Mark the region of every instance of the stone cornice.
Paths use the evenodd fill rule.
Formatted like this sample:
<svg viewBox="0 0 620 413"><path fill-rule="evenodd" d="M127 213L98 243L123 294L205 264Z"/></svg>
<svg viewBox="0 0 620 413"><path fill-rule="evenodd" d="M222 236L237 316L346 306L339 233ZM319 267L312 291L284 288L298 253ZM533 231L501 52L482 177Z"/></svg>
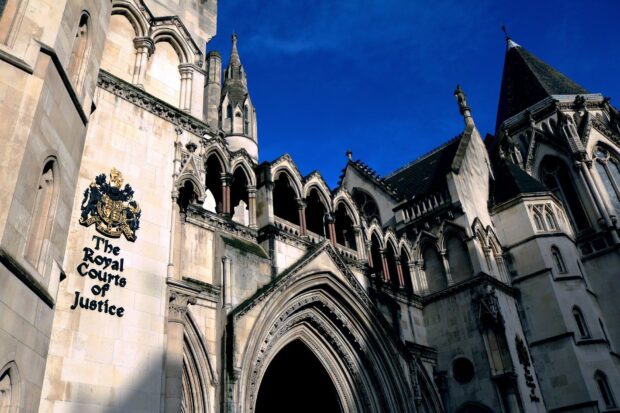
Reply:
<svg viewBox="0 0 620 413"><path fill-rule="evenodd" d="M216 135L218 132L206 123L167 103L137 87L119 78L104 70L100 70L97 82L98 87L139 107L193 134L202 137L205 135Z"/></svg>
<svg viewBox="0 0 620 413"><path fill-rule="evenodd" d="M431 303L447 297L453 296L463 291L469 290L480 285L489 285L504 293L509 296L516 298L519 294L519 291L515 288L504 283L496 278L484 273L479 273L478 275L465 281L461 282L442 290L421 298L425 306Z"/></svg>

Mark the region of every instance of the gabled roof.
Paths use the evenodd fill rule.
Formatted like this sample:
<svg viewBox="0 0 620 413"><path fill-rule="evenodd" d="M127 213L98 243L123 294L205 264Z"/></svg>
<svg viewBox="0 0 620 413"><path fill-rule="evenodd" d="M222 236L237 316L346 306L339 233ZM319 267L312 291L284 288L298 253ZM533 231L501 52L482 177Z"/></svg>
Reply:
<svg viewBox="0 0 620 413"><path fill-rule="evenodd" d="M495 166L495 180L491 194L492 200L495 205L508 201L520 195L550 192L548 188L538 180L527 173L518 166L505 160L499 160Z"/></svg>
<svg viewBox="0 0 620 413"><path fill-rule="evenodd" d="M500 127L503 121L548 97L555 95L564 95L587 94L588 91L513 41L509 39L505 58L496 123L496 129Z"/></svg>
<svg viewBox="0 0 620 413"><path fill-rule="evenodd" d="M410 199L415 196L436 192L445 185L445 179L446 175L450 170L460 142L462 134L446 143L387 176L384 181L403 198Z"/></svg>

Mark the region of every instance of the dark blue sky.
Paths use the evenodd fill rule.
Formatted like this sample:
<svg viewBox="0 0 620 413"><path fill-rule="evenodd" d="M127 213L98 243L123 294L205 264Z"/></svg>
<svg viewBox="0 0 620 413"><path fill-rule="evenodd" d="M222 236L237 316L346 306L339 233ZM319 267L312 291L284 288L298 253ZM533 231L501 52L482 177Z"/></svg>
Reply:
<svg viewBox="0 0 620 413"><path fill-rule="evenodd" d="M355 159L362 159L383 176L443 143L461 132L463 125L453 95L455 84L460 83L466 93L477 125L482 134L493 133L506 43L499 27L504 23L514 40L592 92L599 92L611 97L614 104L620 107L620 52L619 31L620 1L531 1L509 2L490 0L465 1L451 0L418 1L408 0L219 0L218 35L207 46L208 50L220 50L226 66L230 49L230 34L234 30L238 33L240 56L246 70L252 99L257 108L260 161L273 160L283 153L289 152L304 175L318 168L330 186L334 188L346 160L345 151L350 148Z"/></svg>

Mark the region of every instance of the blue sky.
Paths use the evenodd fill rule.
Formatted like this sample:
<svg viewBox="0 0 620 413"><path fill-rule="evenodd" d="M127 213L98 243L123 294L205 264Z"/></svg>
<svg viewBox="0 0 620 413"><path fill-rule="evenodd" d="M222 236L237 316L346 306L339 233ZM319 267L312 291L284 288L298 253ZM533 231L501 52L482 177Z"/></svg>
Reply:
<svg viewBox="0 0 620 413"><path fill-rule="evenodd" d="M239 37L239 53L247 73L251 96L258 113L259 161L271 161L288 151L304 175L318 168L330 186L334 187L346 162L345 151L351 148L354 159L362 159L383 176L459 134L463 126L453 95L455 85L459 82L466 93L477 125L482 134L493 133L506 43L499 27L504 23L515 41L589 90L610 96L616 107L620 106L620 54L619 29L620 1L532 1L510 2L486 0L469 1L443 0L426 1L402 0L219 0L218 34L207 46L207 50L220 50L226 66L230 49L230 35L234 29Z"/></svg>

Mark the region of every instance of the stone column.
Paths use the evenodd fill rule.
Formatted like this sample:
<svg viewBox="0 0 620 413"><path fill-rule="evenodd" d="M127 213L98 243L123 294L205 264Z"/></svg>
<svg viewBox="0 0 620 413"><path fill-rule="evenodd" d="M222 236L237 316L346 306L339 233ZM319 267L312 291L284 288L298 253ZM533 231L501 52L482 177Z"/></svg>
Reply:
<svg viewBox="0 0 620 413"><path fill-rule="evenodd" d="M229 218L231 216L231 212L230 185L230 174L223 172L225 173L221 173L222 195L222 213L225 217Z"/></svg>
<svg viewBox="0 0 620 413"><path fill-rule="evenodd" d="M306 204L305 199L301 198L297 198L298 205L298 209L300 228L300 235L302 236L306 235L306 223L305 212Z"/></svg>
<svg viewBox="0 0 620 413"><path fill-rule="evenodd" d="M421 294L424 292L424 288L420 273L420 266L418 262L409 262L409 268L410 274L412 278L412 283L413 289L416 294Z"/></svg>
<svg viewBox="0 0 620 413"><path fill-rule="evenodd" d="M449 266L449 262L447 258L447 252L445 249L440 251L440 253L442 260L447 280L448 287L449 286L454 284L451 274Z"/></svg>
<svg viewBox="0 0 620 413"><path fill-rule="evenodd" d="M390 276L386 253L384 249L380 250L381 260L382 260L383 276L383 281L387 283L388 282L390 281Z"/></svg>
<svg viewBox="0 0 620 413"><path fill-rule="evenodd" d="M171 278L174 277L174 246L175 242L176 220L180 212L179 207L177 202L179 193L176 184L181 162L181 149L182 145L179 139L180 132L177 131L177 134L175 144L175 156L173 164L173 172L172 176L174 185L171 195L171 203L170 229L169 252L169 260L167 268L167 277Z"/></svg>
<svg viewBox="0 0 620 413"><path fill-rule="evenodd" d="M181 78L181 84L180 97L179 108L184 111L189 112L191 111L192 82L193 78L193 74L194 70L191 64L184 63L184 64L179 65L179 71Z"/></svg>
<svg viewBox="0 0 620 413"><path fill-rule="evenodd" d="M136 51L134 67L132 79L132 83L138 87L144 90L144 82L149 58L155 50L155 45L152 39L145 37L138 37L134 39L134 46Z"/></svg>
<svg viewBox="0 0 620 413"><path fill-rule="evenodd" d="M188 310L188 305L196 302L195 298L177 291L171 291L169 297L165 367L165 386L164 413L177 413L181 410L182 396L183 351L184 322L183 320Z"/></svg>
<svg viewBox="0 0 620 413"><path fill-rule="evenodd" d="M374 270L374 265L372 257L372 243L371 241L367 241L365 242L366 254L367 258L369 267L373 268Z"/></svg>
<svg viewBox="0 0 620 413"><path fill-rule="evenodd" d="M247 186L248 197L248 201L249 223L249 228L257 228L256 196L256 186Z"/></svg>
<svg viewBox="0 0 620 413"><path fill-rule="evenodd" d="M354 237L355 235L356 248L358 256L358 259L361 260L365 259L365 253L366 251L364 247L364 240L363 242L361 227L358 225L354 226L353 225Z"/></svg>
<svg viewBox="0 0 620 413"><path fill-rule="evenodd" d="M396 267L399 284L398 286L399 288L403 288L405 287L403 270L402 269L402 264L400 260L396 260Z"/></svg>
<svg viewBox="0 0 620 413"><path fill-rule="evenodd" d="M326 219L328 228L328 236L331 243L335 246L337 241L336 240L336 235L335 224L333 215L329 214L326 215Z"/></svg>

